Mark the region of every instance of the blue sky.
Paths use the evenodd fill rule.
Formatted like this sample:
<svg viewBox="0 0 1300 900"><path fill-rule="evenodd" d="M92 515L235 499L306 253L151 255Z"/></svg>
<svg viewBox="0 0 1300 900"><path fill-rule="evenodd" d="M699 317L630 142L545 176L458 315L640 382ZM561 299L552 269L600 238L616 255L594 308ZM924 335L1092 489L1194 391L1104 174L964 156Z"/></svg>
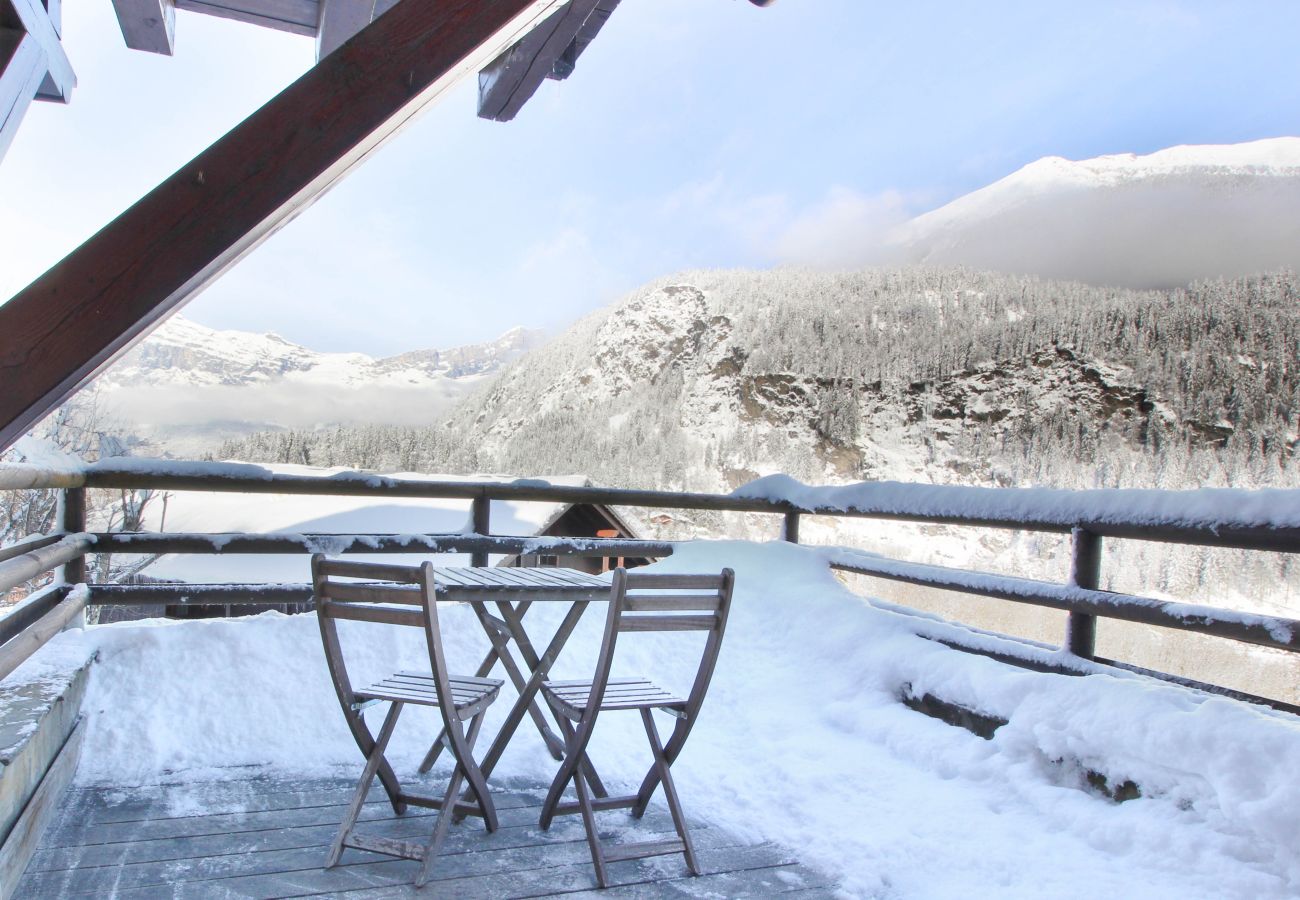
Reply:
<svg viewBox="0 0 1300 900"><path fill-rule="evenodd" d="M1118 152L1144 153L1181 143L1225 143L1300 133L1300 5L1292 2L883 3L864 0L782 0L765 10L737 0L625 0L568 82L547 84L513 123L476 120L473 84L465 84L186 307L186 315L211 326L275 332L318 349L387 353L487 339L516 324L557 329L652 278L686 268L796 264L853 265L887 226L998 179L1045 154L1079 158ZM0 296L9 296L303 71L313 61L311 40L178 12L176 57L157 57L124 49L107 0L65 5L65 42L81 82L69 107L37 103L0 167Z"/></svg>

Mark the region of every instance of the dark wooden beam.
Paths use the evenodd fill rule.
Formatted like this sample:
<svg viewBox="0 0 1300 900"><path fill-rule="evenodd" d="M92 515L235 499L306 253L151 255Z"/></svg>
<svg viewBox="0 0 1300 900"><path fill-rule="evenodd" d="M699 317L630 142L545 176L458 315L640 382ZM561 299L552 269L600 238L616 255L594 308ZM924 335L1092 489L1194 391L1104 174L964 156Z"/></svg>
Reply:
<svg viewBox="0 0 1300 900"><path fill-rule="evenodd" d="M559 0L403 0L169 178L2 307L0 319L0 449L6 448L127 349L273 232L293 218L463 76L477 71L559 5Z"/></svg>
<svg viewBox="0 0 1300 900"><path fill-rule="evenodd" d="M554 70L556 63L573 43L575 38L598 6L608 5L608 0L572 0L552 15L541 25L495 59L479 73L479 117L502 122L511 120L533 95L541 84Z"/></svg>

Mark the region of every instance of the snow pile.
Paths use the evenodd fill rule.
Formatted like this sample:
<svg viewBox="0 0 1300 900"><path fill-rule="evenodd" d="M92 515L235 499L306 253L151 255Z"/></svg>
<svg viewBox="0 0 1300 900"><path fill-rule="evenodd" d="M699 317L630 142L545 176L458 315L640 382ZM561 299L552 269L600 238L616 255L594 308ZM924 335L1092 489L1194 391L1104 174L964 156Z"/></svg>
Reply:
<svg viewBox="0 0 1300 900"><path fill-rule="evenodd" d="M991 892L1001 897L1135 896L1152 897L1293 897L1300 889L1300 724L1297 719L1130 676L1070 677L1017 670L916 637L918 626L937 634L957 626L908 616L850 594L828 570L827 551L785 544L685 544L656 571L737 571L737 591L729 630L703 716L675 770L688 811L743 833L785 843L806 861L843 874L845 891L854 896L948 897ZM94 645L101 655L85 705L90 725L78 779L127 786L183 771L189 777L229 777L223 766L257 766L300 776L358 771L361 764L326 677L314 617L268 614L248 620L112 625L58 639ZM614 674L648 674L670 689L682 690L694 675L700 635L633 635L621 638ZM426 664L418 631L344 622L343 639L356 681ZM592 756L611 788L637 783L650 762L637 716L606 714L597 730ZM905 685L1008 719L990 742L918 714L897 702ZM555 766L526 720L494 775L548 783ZM450 606L442 612L453 668L465 672L481 658L486 641L468 609ZM603 616L595 606L584 618L554 670L556 677L584 677L594 663ZM414 767L437 729L428 710L406 713L390 754L399 769ZM1142 786L1143 798L1119 804L1084 789L1085 769ZM526 618L535 643L544 642L564 610L541 602ZM484 736L492 735L514 697L507 687L491 711Z"/></svg>

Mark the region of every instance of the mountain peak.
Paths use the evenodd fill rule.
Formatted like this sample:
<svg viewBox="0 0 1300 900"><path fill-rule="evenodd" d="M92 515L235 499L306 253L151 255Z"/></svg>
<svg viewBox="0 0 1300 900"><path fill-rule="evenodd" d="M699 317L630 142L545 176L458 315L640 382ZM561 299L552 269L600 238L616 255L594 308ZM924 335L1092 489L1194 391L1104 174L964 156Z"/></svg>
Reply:
<svg viewBox="0 0 1300 900"><path fill-rule="evenodd" d="M1144 155L1121 153L1074 161L1054 155L1040 159L991 184L910 221L891 234L890 246L901 260L936 265L958 265L1127 287L1172 287L1205 278L1233 278L1267 270L1300 266L1300 137L1282 137L1231 145L1184 145Z"/></svg>

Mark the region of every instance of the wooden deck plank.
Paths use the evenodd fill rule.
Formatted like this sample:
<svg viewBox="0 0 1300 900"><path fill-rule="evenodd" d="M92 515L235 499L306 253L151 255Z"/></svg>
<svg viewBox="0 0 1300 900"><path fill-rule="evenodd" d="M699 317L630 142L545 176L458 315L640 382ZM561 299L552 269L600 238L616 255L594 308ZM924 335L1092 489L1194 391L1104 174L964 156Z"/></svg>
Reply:
<svg viewBox="0 0 1300 900"><path fill-rule="evenodd" d="M202 783L161 787L132 788L128 791L87 788L73 788L68 791L65 806L77 798L87 798L79 821L86 825L174 818L200 817L219 813L257 812L284 809L335 805L346 800L355 786L355 777L282 782L267 781ZM498 808L539 805L545 793L513 790L494 799ZM441 770L433 775L407 780L409 787L436 790L443 785ZM375 801L386 799L382 789L376 785L368 795Z"/></svg>
<svg viewBox="0 0 1300 900"><path fill-rule="evenodd" d="M292 831L306 833L314 829L326 829L332 835L338 822L321 824L264 828L245 831L219 832L129 840L103 841L91 844L78 843L62 846L44 846L34 855L27 873L55 870L78 866L95 866L178 858L193 850L192 855L222 852L253 852L260 849L282 849L298 846L289 836ZM505 818L516 820L515 828L529 827L529 822L536 823L537 813L514 813L516 809L536 810L540 804L533 802L522 805L510 804L510 796L502 796L497 807L499 813L512 812ZM425 822L433 814L432 810L414 809L402 818L407 821ZM380 789L371 793L376 812L389 805ZM386 822L394 818L390 815L363 816L361 821ZM331 812L342 809L342 804L334 803L327 807Z"/></svg>
<svg viewBox="0 0 1300 900"><path fill-rule="evenodd" d="M679 856L613 863L611 890L586 894L596 886L583 830L576 818L562 818L546 833L537 828L541 788L517 784L494 792L502 827L490 836L474 818L454 827L433 874L433 891L416 892L411 886L418 863L348 849L339 867L322 869L325 852L341 818L350 785L346 779L276 781L252 778L231 784L179 785L135 791L85 788L68 791L60 813L19 886L18 896L65 898L107 895L122 898L261 898L329 895L362 898L442 896L473 897L531 897L567 894L596 897L768 896L795 891L830 894L830 880L804 867L785 849L749 841L703 823L694 827L705 875L690 879ZM396 818L378 791L362 812L363 831L385 838L423 840L432 824L433 810L419 810ZM668 813L654 805L641 822L619 814L603 814L601 824L613 843L675 838Z"/></svg>

